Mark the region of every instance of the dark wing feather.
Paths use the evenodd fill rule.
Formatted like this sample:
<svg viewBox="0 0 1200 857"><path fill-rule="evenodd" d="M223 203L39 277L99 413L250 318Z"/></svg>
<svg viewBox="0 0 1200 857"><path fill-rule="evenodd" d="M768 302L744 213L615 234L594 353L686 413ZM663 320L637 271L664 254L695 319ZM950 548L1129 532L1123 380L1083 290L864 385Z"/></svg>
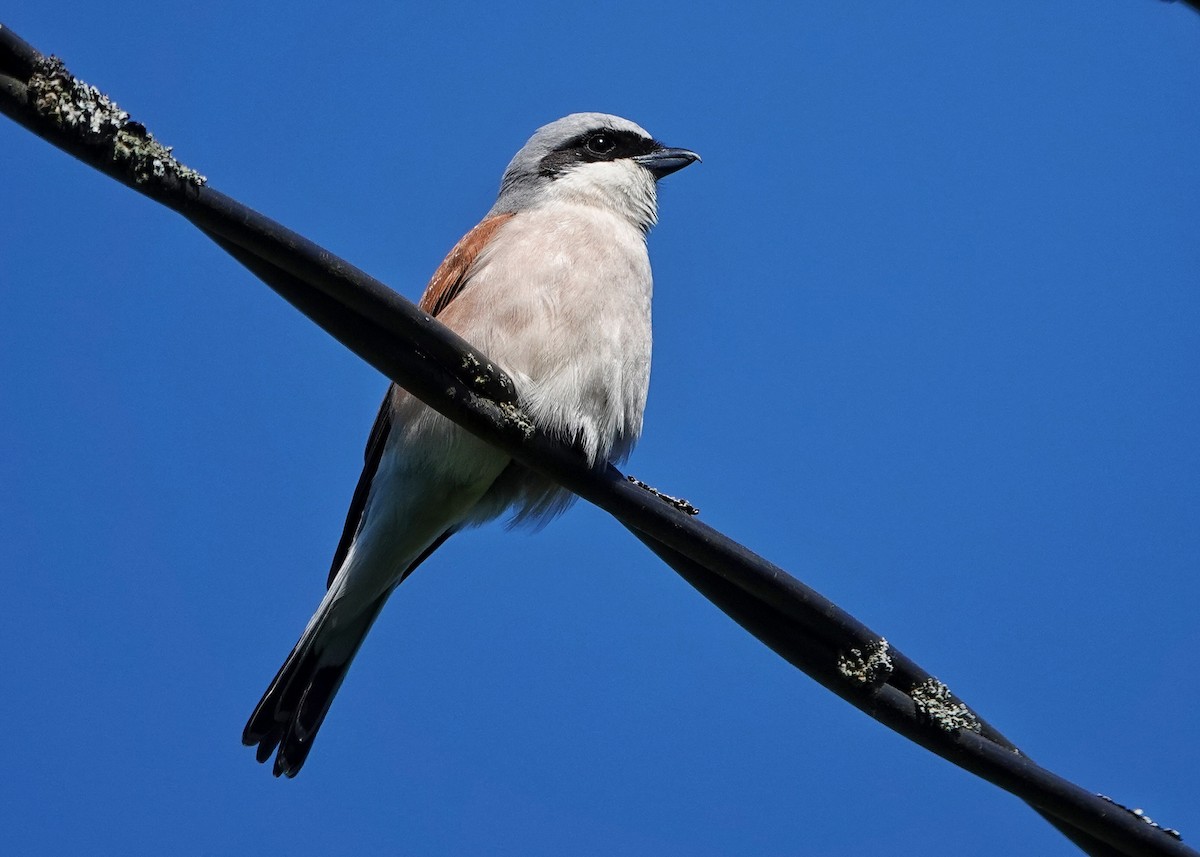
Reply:
<svg viewBox="0 0 1200 857"><path fill-rule="evenodd" d="M385 448L392 424L392 414L391 401L394 390L394 384L386 393L370 433L364 453L364 467L357 482L347 514L342 535L336 549L327 581L327 588L331 585L342 565L361 526L372 482Z"/></svg>

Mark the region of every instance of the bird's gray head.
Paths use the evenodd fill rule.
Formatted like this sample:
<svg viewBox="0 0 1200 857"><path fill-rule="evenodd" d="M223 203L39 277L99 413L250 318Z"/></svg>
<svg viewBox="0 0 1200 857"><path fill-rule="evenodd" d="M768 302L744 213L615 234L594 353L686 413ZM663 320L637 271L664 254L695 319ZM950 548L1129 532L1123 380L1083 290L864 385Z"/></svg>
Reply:
<svg viewBox="0 0 1200 857"><path fill-rule="evenodd" d="M656 180L699 160L699 156L689 150L666 148L635 123L614 115L598 113L576 113L539 128L514 157L504 173L498 198L490 214L513 213L548 204L565 203L599 205L627 217L645 231L653 225L657 217Z"/></svg>

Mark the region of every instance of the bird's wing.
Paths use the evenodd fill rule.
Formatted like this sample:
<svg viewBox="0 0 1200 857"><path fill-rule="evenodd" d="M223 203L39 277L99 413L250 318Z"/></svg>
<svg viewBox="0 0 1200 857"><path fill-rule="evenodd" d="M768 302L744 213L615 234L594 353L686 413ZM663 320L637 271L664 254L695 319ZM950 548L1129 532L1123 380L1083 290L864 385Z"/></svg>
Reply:
<svg viewBox="0 0 1200 857"><path fill-rule="evenodd" d="M470 271L482 251L492 239L499 228L512 217L511 212L485 218L459 241L436 270L418 304L419 308L436 317L461 292Z"/></svg>
<svg viewBox="0 0 1200 857"><path fill-rule="evenodd" d="M418 303L419 308L435 317L446 308L463 289L469 272L481 253L500 227L514 215L506 213L487 217L463 237L453 248L435 272ZM326 586L331 586L346 557L351 546L360 529L372 482L388 440L392 425L392 399L395 393L394 384L385 396L370 433L364 453L364 466L354 491L341 537L333 558ZM433 547L440 545L445 535Z"/></svg>
<svg viewBox="0 0 1200 857"><path fill-rule="evenodd" d="M389 387L372 427L364 453L364 466L354 491L341 537L336 549L327 581L327 588L331 586L347 555L360 529L372 481L376 472L391 429L392 419L391 399L394 391Z"/></svg>

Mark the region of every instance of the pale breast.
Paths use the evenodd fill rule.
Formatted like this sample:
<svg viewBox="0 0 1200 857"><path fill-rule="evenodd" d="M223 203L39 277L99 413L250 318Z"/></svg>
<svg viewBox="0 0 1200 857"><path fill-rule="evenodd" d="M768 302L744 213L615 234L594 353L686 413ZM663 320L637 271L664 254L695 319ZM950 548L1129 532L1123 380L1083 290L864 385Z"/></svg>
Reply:
<svg viewBox="0 0 1200 857"><path fill-rule="evenodd" d="M581 449L591 459L624 459L640 434L650 375L652 276L643 232L624 219L590 205L551 204L515 215L504 224L476 262L464 291L439 317L498 362L517 382L523 405L538 424ZM565 504L563 495L551 484L522 471L497 484L495 500L517 503L519 517L544 518Z"/></svg>
<svg viewBox="0 0 1200 857"><path fill-rule="evenodd" d="M625 453L640 430L649 379L651 348L651 271L643 234L624 220L593 206L549 205L516 215L503 225L489 248L480 255L462 299L475 307L461 332L517 377L524 404L541 424L580 443L591 457Z"/></svg>

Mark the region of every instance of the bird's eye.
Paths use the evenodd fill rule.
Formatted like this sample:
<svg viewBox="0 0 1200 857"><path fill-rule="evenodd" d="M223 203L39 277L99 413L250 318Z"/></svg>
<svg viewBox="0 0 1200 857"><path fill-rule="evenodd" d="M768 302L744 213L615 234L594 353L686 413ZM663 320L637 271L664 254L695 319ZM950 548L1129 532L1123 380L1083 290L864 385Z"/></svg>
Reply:
<svg viewBox="0 0 1200 857"><path fill-rule="evenodd" d="M617 144L615 139L610 134L600 133L589 137L585 144L589 152L598 155L606 155L612 153Z"/></svg>

